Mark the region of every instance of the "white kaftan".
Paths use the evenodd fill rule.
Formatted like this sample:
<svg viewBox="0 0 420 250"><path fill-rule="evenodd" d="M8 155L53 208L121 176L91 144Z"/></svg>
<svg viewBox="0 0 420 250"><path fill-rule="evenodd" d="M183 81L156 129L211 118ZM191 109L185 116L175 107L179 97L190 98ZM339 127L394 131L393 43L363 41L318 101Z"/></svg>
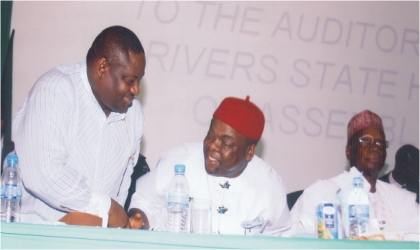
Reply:
<svg viewBox="0 0 420 250"><path fill-rule="evenodd" d="M370 206L370 218L376 219L376 232L385 235L394 233L398 233L410 235L417 234L417 241L419 230L419 207L415 200L416 198L414 194L405 190L381 181L377 180L375 193L370 193L370 184L364 179L363 188L369 192ZM340 189L347 187L352 184L353 177L362 175L355 167L352 167L349 172L344 172L337 176L327 180L319 180L304 190L303 194L299 198L291 210L292 225L290 229L285 232L282 236L290 236L307 233L315 236L317 231L316 224L316 207L322 202L331 202L340 205L336 195ZM339 238L345 238L344 231L341 220L341 216L339 216ZM375 231L375 228L370 229ZM411 235L409 239L412 239Z"/></svg>
<svg viewBox="0 0 420 250"><path fill-rule="evenodd" d="M146 213L151 228L165 230L165 220L167 215L165 205L166 195L170 181L174 173L174 164L182 164L186 166L185 174L189 183L190 197L197 199L210 199L212 203L212 233L229 234L240 234L238 235L261 233L273 235L278 235L290 226L290 219L286 199L286 189L283 181L274 169L255 155L241 175L236 178L213 177L205 171L203 148L203 143L189 143L168 151L161 156L156 169L138 179L135 192L129 208L138 208ZM245 221L252 221L258 217L262 219L261 226L246 231L240 224ZM216 211L222 206L228 210L223 214ZM221 188L228 180L229 188Z"/></svg>

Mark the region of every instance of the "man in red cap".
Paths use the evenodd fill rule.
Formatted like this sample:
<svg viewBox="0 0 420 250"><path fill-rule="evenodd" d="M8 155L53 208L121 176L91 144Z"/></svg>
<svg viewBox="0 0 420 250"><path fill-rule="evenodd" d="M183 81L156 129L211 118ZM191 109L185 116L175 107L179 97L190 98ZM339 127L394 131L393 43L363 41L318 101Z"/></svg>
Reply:
<svg viewBox="0 0 420 250"><path fill-rule="evenodd" d="M306 233L313 235L317 232L316 215L315 211L318 205L322 202L328 202L338 204L340 198L336 196L339 191L352 185L352 181L354 177L362 175L364 178L363 188L369 192L370 208L370 221L367 235L380 235L386 239L393 239L414 240L418 241L419 226L419 209L418 205L415 201L416 197L408 191L400 189L381 181L377 181L379 173L384 166L388 144L386 140L381 118L376 114L368 110L364 110L353 117L348 124L348 140L345 151L347 159L349 160L351 167L350 172L345 172L335 177L328 180L319 180L307 188L299 198L291 211L292 225L290 229L284 233L284 236ZM341 217L339 215L339 238L345 238Z"/></svg>
<svg viewBox="0 0 420 250"><path fill-rule="evenodd" d="M263 113L256 105L249 101L249 95L245 100L232 97L224 99L214 113L208 132L202 143L191 143L182 145L163 154L160 159L157 168L139 179L136 185L136 192L132 198L129 211L130 220L132 228L138 228L160 230L165 230L166 207L165 209L166 196L173 173L174 164L184 164L186 168L185 172L189 185L189 196L193 199L206 199L211 200L212 220L212 233L227 234L255 234L261 233L275 235L279 235L290 226L290 218L286 200L286 189L283 181L274 169L254 154L256 146L261 137L265 122Z"/></svg>

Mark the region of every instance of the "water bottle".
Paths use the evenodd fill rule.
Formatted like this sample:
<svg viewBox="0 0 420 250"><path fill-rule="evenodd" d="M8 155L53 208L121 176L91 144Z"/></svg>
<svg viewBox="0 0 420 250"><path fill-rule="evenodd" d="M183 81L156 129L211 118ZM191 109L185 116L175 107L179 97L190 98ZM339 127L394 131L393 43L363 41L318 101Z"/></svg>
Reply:
<svg viewBox="0 0 420 250"><path fill-rule="evenodd" d="M18 168L18 158L15 154L11 154L7 156L7 166L4 170L2 177L1 184L1 222L20 222L20 202L22 194L22 185Z"/></svg>
<svg viewBox="0 0 420 250"><path fill-rule="evenodd" d="M369 212L369 197L367 191L363 187L363 177L360 176L353 179L353 187L350 192L347 199L348 203L348 224L349 226L348 237L354 237L359 236L363 233L368 232Z"/></svg>
<svg viewBox="0 0 420 250"><path fill-rule="evenodd" d="M168 193L167 194L167 209L168 215L166 225L167 230L171 232L188 232L188 224L189 202L189 187L187 179L184 174L185 172L185 165L179 164L174 165L174 171L175 173L171 180Z"/></svg>

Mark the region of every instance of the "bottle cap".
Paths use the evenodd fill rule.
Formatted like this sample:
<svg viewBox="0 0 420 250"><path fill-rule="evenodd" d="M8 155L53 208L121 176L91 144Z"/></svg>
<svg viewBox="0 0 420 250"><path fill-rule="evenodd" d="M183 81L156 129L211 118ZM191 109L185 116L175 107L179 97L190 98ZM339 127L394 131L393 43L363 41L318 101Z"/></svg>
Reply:
<svg viewBox="0 0 420 250"><path fill-rule="evenodd" d="M13 154L11 154L7 156L7 165L10 166L16 166L18 163L18 159L17 155Z"/></svg>
<svg viewBox="0 0 420 250"><path fill-rule="evenodd" d="M176 164L174 167L175 174L184 174L185 172L185 165L181 164Z"/></svg>

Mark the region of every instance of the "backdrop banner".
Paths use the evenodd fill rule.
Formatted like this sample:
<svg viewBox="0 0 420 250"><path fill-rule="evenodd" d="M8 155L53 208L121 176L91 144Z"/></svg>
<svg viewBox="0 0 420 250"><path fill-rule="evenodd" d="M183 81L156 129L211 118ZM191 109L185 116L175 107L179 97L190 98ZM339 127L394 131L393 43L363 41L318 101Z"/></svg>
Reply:
<svg viewBox="0 0 420 250"><path fill-rule="evenodd" d="M122 25L136 32L145 49L147 62L146 73L141 83L141 93L138 97L143 106L147 121L141 150L152 170L163 152L183 143L202 141L206 135L214 109L227 96L245 98L247 94L264 112L266 119L265 129L256 153L275 168L286 182L288 192L303 189L318 179L330 178L349 168L345 153L347 123L353 115L367 108L382 117L387 140L391 141L383 174L392 169L396 150L404 144L419 145L419 2L375 2L335 2L231 1L227 2L193 1L137 1L123 2L119 1L29 2L15 1L11 28L15 30L13 113L17 112L34 83L43 73L60 64L83 61L93 40L104 28L114 25Z"/></svg>

